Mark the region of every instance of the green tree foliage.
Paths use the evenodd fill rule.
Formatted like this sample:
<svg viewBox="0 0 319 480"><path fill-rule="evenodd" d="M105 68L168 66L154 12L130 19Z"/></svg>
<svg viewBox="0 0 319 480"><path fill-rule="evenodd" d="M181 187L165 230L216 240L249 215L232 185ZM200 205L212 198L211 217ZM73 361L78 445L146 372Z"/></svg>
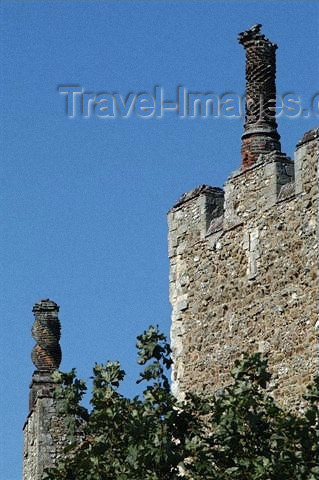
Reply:
<svg viewBox="0 0 319 480"><path fill-rule="evenodd" d="M236 363L232 375L232 382L218 395L209 397L201 395L188 394L183 402L179 402L171 393L167 373L171 365L171 351L164 335L152 326L137 338L138 362L144 368L137 383L144 382L146 386L141 397L130 399L120 394L118 389L125 375L118 362L109 362L104 365L96 364L93 369L93 387L90 410L83 407L81 401L86 391L86 384L77 378L74 370L67 374L57 373L55 378L62 383L57 393L61 409L64 413L69 433L69 444L61 461L45 475L48 480L174 480L185 478L196 480L319 480L318 423L319 386L317 378L304 398L305 409L297 414L281 409L265 390L271 377L267 369L267 360L258 354L250 356L244 355Z"/></svg>

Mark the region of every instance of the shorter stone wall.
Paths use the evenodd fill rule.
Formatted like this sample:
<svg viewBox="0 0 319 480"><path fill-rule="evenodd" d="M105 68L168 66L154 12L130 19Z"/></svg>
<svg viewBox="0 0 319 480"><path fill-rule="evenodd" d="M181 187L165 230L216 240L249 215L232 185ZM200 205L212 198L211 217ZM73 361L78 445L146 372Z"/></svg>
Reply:
<svg viewBox="0 0 319 480"><path fill-rule="evenodd" d="M63 452L63 450L67 443L66 429L63 416L60 411L57 400L54 397L54 390L57 384L51 383L40 382L38 378L33 378L39 376L39 372L36 372L33 377L30 394L30 401L31 409L23 429L24 434L23 473L23 480L42 480L43 474L46 468L53 466Z"/></svg>
<svg viewBox="0 0 319 480"><path fill-rule="evenodd" d="M55 401L51 398L41 397L37 399L35 410L31 412L24 428L24 461L23 480L41 480L45 469L53 465L59 457L66 443L66 436L60 433L63 431L63 423L61 417L57 415Z"/></svg>

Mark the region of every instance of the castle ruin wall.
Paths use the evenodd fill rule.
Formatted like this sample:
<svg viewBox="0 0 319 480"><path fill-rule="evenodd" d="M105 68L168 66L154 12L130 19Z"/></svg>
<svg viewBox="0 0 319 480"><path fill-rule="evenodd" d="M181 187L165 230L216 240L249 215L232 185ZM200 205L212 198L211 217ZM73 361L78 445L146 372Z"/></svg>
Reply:
<svg viewBox="0 0 319 480"><path fill-rule="evenodd" d="M296 403L318 369L318 176L318 129L307 133L297 147L294 162L277 152L261 155L255 164L232 175L225 184L225 201L221 189L203 186L183 196L168 214L170 270L170 300L172 307L172 319L171 336L174 362L173 373L173 390L179 397L187 390L217 391L229 381L230 368L243 351L268 353L273 377L274 396L284 403ZM206 208L210 204L216 208Z"/></svg>

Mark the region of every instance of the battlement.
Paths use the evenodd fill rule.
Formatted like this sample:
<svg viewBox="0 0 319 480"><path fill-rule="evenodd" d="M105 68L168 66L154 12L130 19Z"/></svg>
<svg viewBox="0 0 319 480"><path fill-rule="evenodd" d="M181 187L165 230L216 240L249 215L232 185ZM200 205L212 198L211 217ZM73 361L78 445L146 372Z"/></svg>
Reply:
<svg viewBox="0 0 319 480"><path fill-rule="evenodd" d="M186 247L199 241L204 239L212 221L223 214L224 204L224 192L221 188L202 185L193 190L181 196L181 197L168 214L169 228L170 232L169 239L169 257L181 254Z"/></svg>
<svg viewBox="0 0 319 480"><path fill-rule="evenodd" d="M315 161L315 156L311 155L311 151L316 150L319 137L319 129L314 129L305 133L302 139L298 142L295 153L295 162L283 154L275 152L260 156L259 161L244 170L240 169L231 174L225 184L224 189L205 185L201 185L182 195L175 205L171 208L168 214L169 228L169 257L181 252L186 242L194 244L208 236L221 231L226 231L244 223L247 219L255 214L275 207L280 202L291 200L297 195L302 193L305 185L310 181L309 175Z"/></svg>

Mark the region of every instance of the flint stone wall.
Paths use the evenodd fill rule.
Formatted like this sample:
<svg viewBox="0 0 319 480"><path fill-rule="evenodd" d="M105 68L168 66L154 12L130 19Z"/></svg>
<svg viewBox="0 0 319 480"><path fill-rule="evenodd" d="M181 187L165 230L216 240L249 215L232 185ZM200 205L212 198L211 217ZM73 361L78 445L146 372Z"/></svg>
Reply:
<svg viewBox="0 0 319 480"><path fill-rule="evenodd" d="M295 162L278 153L261 156L256 164L247 170L236 172L226 181L224 207L222 190L204 186L184 195L169 213L170 300L172 307L171 336L174 362L173 375L173 390L180 398L186 390L217 391L229 381L229 373L234 362L244 351L268 353L273 376L272 393L284 404L295 404L318 369L318 182L317 174L318 156L318 128L306 134L296 149Z"/></svg>

